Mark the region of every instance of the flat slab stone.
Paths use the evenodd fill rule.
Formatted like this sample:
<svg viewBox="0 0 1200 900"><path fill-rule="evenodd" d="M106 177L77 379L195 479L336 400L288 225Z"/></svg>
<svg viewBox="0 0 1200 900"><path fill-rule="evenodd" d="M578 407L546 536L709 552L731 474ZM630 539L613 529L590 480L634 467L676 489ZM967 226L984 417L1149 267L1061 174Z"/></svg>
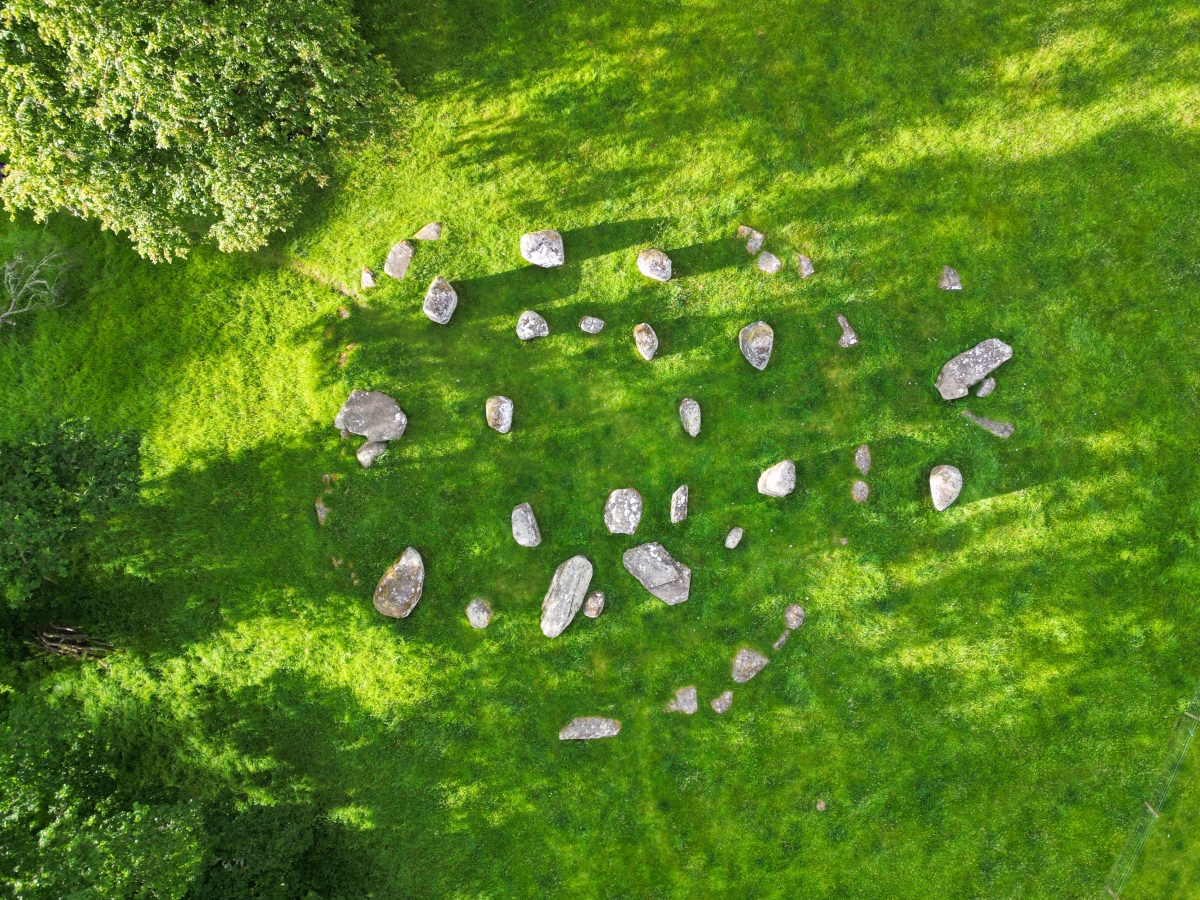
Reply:
<svg viewBox="0 0 1200 900"><path fill-rule="evenodd" d="M561 730L559 734L559 740L588 740L614 737L621 731L621 724L618 720L600 717L577 717Z"/></svg>
<svg viewBox="0 0 1200 900"><path fill-rule="evenodd" d="M993 338L984 341L969 350L954 357L942 367L935 384L943 399L951 400L967 396L970 387L978 383L1013 356L1013 348L998 339Z"/></svg>
<svg viewBox="0 0 1200 900"><path fill-rule="evenodd" d="M487 424L499 433L507 433L512 429L514 406L513 401L509 398L497 395L487 399L485 406L485 413Z"/></svg>
<svg viewBox="0 0 1200 900"><path fill-rule="evenodd" d="M857 503L864 503L869 497L869 486L865 481L857 480L852 484L852 498Z"/></svg>
<svg viewBox="0 0 1200 900"><path fill-rule="evenodd" d="M993 393L997 386L996 378L988 377L983 380L979 385L975 393L977 397L985 397Z"/></svg>
<svg viewBox="0 0 1200 900"><path fill-rule="evenodd" d="M687 518L688 514L689 486L685 484L678 487L672 496L670 507L670 519L672 524L676 524L683 521Z"/></svg>
<svg viewBox="0 0 1200 900"><path fill-rule="evenodd" d="M1001 422L987 418L978 416L967 410L963 410L962 414L966 419L990 432L1000 438L1007 438L1012 436L1015 432L1015 426L1010 423Z"/></svg>
<svg viewBox="0 0 1200 900"><path fill-rule="evenodd" d="M748 226L740 225L737 230L737 234L738 238L747 240L746 248L747 252L753 255L758 253L762 246L765 239L765 235Z"/></svg>
<svg viewBox="0 0 1200 900"><path fill-rule="evenodd" d="M638 254L637 265L639 272L648 278L662 282L668 282L672 275L672 263L670 259L663 251L655 249L645 249Z"/></svg>
<svg viewBox="0 0 1200 900"><path fill-rule="evenodd" d="M584 316L580 321L579 326L582 331L589 334L596 334L602 331L605 326L605 321L599 318L592 316Z"/></svg>
<svg viewBox="0 0 1200 900"><path fill-rule="evenodd" d="M683 398L679 408L679 416L684 429L693 438L699 434L701 427L701 410L698 402L690 398Z"/></svg>
<svg viewBox="0 0 1200 900"><path fill-rule="evenodd" d="M767 251L763 251L758 255L757 265L760 270L768 274L776 274L782 269L782 263L779 258Z"/></svg>
<svg viewBox="0 0 1200 900"><path fill-rule="evenodd" d="M945 465L939 465L932 470L930 476L930 484L931 494L935 508L939 511L945 510L955 501L960 494L963 482L960 470L953 466Z"/></svg>
<svg viewBox="0 0 1200 900"><path fill-rule="evenodd" d="M353 390L335 417L334 427L365 437L372 441L388 441L397 439L402 436L407 424L407 417L396 401L388 395L377 391Z"/></svg>
<svg viewBox="0 0 1200 900"><path fill-rule="evenodd" d="M356 459L364 468L368 468L380 457L385 454L388 448L387 442L377 441L367 441L359 447L356 453Z"/></svg>
<svg viewBox="0 0 1200 900"><path fill-rule="evenodd" d="M611 534L635 534L643 512L643 499L639 492L634 489L618 489L611 492L606 502L604 513L604 523Z"/></svg>
<svg viewBox="0 0 1200 900"><path fill-rule="evenodd" d="M858 447L855 452L855 465L863 475L868 475L871 468L872 462L871 453L868 444L863 444Z"/></svg>
<svg viewBox="0 0 1200 900"><path fill-rule="evenodd" d="M599 591L591 591L586 597L583 608L583 612L586 617L594 619L601 615L605 605L606 597L604 593Z"/></svg>
<svg viewBox="0 0 1200 900"><path fill-rule="evenodd" d="M698 711L698 696L696 686L687 686L677 690L674 698L666 708L665 712L680 712L690 715Z"/></svg>
<svg viewBox="0 0 1200 900"><path fill-rule="evenodd" d="M523 547L537 547L542 541L535 515L529 502L524 502L513 508L511 516L511 524L513 537L516 543Z"/></svg>
<svg viewBox="0 0 1200 900"><path fill-rule="evenodd" d="M794 462L790 460L784 460L765 470L758 479L757 488L759 493L773 497L785 497L794 491L796 484L796 475Z"/></svg>
<svg viewBox="0 0 1200 900"><path fill-rule="evenodd" d="M745 326L739 333L739 347L743 355L752 366L759 370L765 369L770 360L773 348L774 332L772 328L764 322L760 321Z"/></svg>
<svg viewBox="0 0 1200 900"><path fill-rule="evenodd" d="M430 241L441 240L443 227L441 222L431 222L422 227L414 236L414 240Z"/></svg>
<svg viewBox="0 0 1200 900"><path fill-rule="evenodd" d="M402 240L394 245L389 252L384 267L384 273L395 279L404 279L415 252L414 246L408 240Z"/></svg>
<svg viewBox="0 0 1200 900"><path fill-rule="evenodd" d="M739 545L744 533L744 529L740 527L734 527L728 534L725 540L724 544L727 549L734 549Z"/></svg>
<svg viewBox="0 0 1200 900"><path fill-rule="evenodd" d="M562 236L556 231L549 229L523 234L520 239L520 248L521 256L529 263L545 268L557 267L563 265L565 261L565 256Z"/></svg>
<svg viewBox="0 0 1200 900"><path fill-rule="evenodd" d="M376 279L375 272L371 269L367 267L362 267L360 278L360 289L367 290L376 287Z"/></svg>
<svg viewBox="0 0 1200 900"><path fill-rule="evenodd" d="M456 308L458 300L456 292L443 276L438 276L433 281L427 291L423 305L423 311L430 320L441 325L448 324Z"/></svg>
<svg viewBox="0 0 1200 900"><path fill-rule="evenodd" d="M838 323L842 330L842 334L838 342L842 348L848 348L858 343L858 336L844 315L838 314L837 319Z"/></svg>
<svg viewBox="0 0 1200 900"><path fill-rule="evenodd" d="M939 287L943 290L962 290L962 283L958 272L950 266L944 266L942 274L939 283Z"/></svg>
<svg viewBox="0 0 1200 900"><path fill-rule="evenodd" d="M649 592L669 605L674 605L687 601L690 590L691 570L671 556L660 543L654 542L637 546L626 551L622 558L623 565Z"/></svg>
<svg viewBox="0 0 1200 900"><path fill-rule="evenodd" d="M374 593L374 605L379 612L390 617L400 618L407 617L417 605L422 596L425 573L422 557L414 548L408 547L401 556L385 572L378 583Z"/></svg>
<svg viewBox="0 0 1200 900"><path fill-rule="evenodd" d="M747 682L769 664L769 660L760 654L747 648L741 648L737 653L732 664L732 678L734 682L739 684Z"/></svg>
<svg viewBox="0 0 1200 900"><path fill-rule="evenodd" d="M798 255L798 272L801 278L805 279L811 276L815 273L815 269L812 260L808 257L804 255Z"/></svg>
<svg viewBox="0 0 1200 900"><path fill-rule="evenodd" d="M521 340L526 341L537 338L549 336L549 329L546 320L535 311L527 310L520 315L516 327L516 334Z"/></svg>
<svg viewBox="0 0 1200 900"><path fill-rule="evenodd" d="M466 608L465 612L469 622L476 629L486 629L492 620L492 611L489 605L484 600L476 598L471 601Z"/></svg>
<svg viewBox="0 0 1200 900"><path fill-rule="evenodd" d="M636 348L639 354L647 361L653 359L659 346L659 342L656 333L648 323L640 323L634 327L633 334Z"/></svg>
<svg viewBox="0 0 1200 900"><path fill-rule="evenodd" d="M541 629L547 637L554 638L560 635L570 623L583 604L593 572L592 564L585 556L577 555L563 562L556 570L542 605Z"/></svg>
<svg viewBox="0 0 1200 900"><path fill-rule="evenodd" d="M733 700L733 691L726 691L710 702L710 707L719 715L726 713L731 708Z"/></svg>
<svg viewBox="0 0 1200 900"><path fill-rule="evenodd" d="M785 611L785 626L789 631L797 629L803 625L806 617L804 608L798 604L790 604Z"/></svg>

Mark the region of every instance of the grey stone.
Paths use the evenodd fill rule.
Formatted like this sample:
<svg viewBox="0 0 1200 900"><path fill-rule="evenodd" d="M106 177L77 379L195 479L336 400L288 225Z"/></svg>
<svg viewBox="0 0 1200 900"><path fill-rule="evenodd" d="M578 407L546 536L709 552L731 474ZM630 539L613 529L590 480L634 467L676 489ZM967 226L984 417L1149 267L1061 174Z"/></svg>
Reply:
<svg viewBox="0 0 1200 900"><path fill-rule="evenodd" d="M582 331L589 334L596 334L602 331L605 326L604 320L591 316L584 316L580 321L579 326Z"/></svg>
<svg viewBox="0 0 1200 900"><path fill-rule="evenodd" d="M529 263L545 268L557 267L563 265L565 261L564 247L561 235L556 231L548 229L521 235L520 244L521 256Z"/></svg>
<svg viewBox="0 0 1200 900"><path fill-rule="evenodd" d="M945 290L962 290L962 283L959 275L956 270L948 266L944 266L939 285L940 289Z"/></svg>
<svg viewBox="0 0 1200 900"><path fill-rule="evenodd" d="M665 712L681 712L688 715L694 714L698 709L698 696L696 686L687 686L677 690L675 697L666 708Z"/></svg>
<svg viewBox="0 0 1200 900"><path fill-rule="evenodd" d="M670 259L663 251L655 249L645 249L638 254L637 261L638 270L645 276L656 281L665 282L669 281L672 275L672 263Z"/></svg>
<svg viewBox="0 0 1200 900"><path fill-rule="evenodd" d="M869 498L869 486L865 481L857 480L853 483L852 490L852 498L857 503L863 503Z"/></svg>
<svg viewBox="0 0 1200 900"><path fill-rule="evenodd" d="M739 332L739 347L743 355L752 366L759 370L765 369L770 360L773 348L774 332L772 328L764 322L760 321L746 326Z"/></svg>
<svg viewBox="0 0 1200 900"><path fill-rule="evenodd" d="M767 251L763 251L758 255L757 265L760 270L768 274L776 274L782 269L782 263L779 258Z"/></svg>
<svg viewBox="0 0 1200 900"><path fill-rule="evenodd" d="M510 398L499 396L488 397L485 406L485 412L487 424L499 433L507 433L512 429L514 405Z"/></svg>
<svg viewBox="0 0 1200 900"><path fill-rule="evenodd" d="M684 429L693 438L699 434L701 427L701 410L699 404L691 398L683 398L679 408L679 416Z"/></svg>
<svg viewBox="0 0 1200 900"><path fill-rule="evenodd" d="M751 679L769 664L769 659L748 648L740 648L732 662L732 678L735 683L742 684Z"/></svg>
<svg viewBox="0 0 1200 900"><path fill-rule="evenodd" d="M604 523L611 534L635 534L643 512L643 499L636 489L618 489L611 492L605 505L604 514Z"/></svg>
<svg viewBox="0 0 1200 900"><path fill-rule="evenodd" d="M785 611L785 625L788 630L794 630L802 626L806 617L805 610L798 604L790 604Z"/></svg>
<svg viewBox="0 0 1200 900"><path fill-rule="evenodd" d="M583 612L586 617L594 619L600 616L604 608L606 600L605 593L598 591L593 591L588 593L583 606Z"/></svg>
<svg viewBox="0 0 1200 900"><path fill-rule="evenodd" d="M673 558L660 543L654 542L637 546L626 551L622 558L623 566L652 594L671 606L688 600L690 589L691 569Z"/></svg>
<svg viewBox="0 0 1200 900"><path fill-rule="evenodd" d="M414 240L430 241L441 240L443 227L441 222L431 222L422 227L414 236Z"/></svg>
<svg viewBox="0 0 1200 900"><path fill-rule="evenodd" d="M431 284L427 291L423 306L423 310L429 319L435 323L443 325L448 324L456 308L458 300L455 290L443 277L438 276Z"/></svg>
<svg viewBox="0 0 1200 900"><path fill-rule="evenodd" d="M408 240L402 240L394 245L389 252L384 267L384 273L395 279L404 279L415 252L414 246Z"/></svg>
<svg viewBox="0 0 1200 900"><path fill-rule="evenodd" d="M719 715L726 713L731 708L733 700L733 691L726 691L710 702L710 707Z"/></svg>
<svg viewBox="0 0 1200 900"><path fill-rule="evenodd" d="M994 378L988 377L981 382L976 390L976 396L981 398L990 395L997 388L997 383Z"/></svg>
<svg viewBox="0 0 1200 900"><path fill-rule="evenodd" d="M858 339L857 335L844 315L838 314L836 319L842 330L842 334L838 342L842 348L848 348L858 344Z"/></svg>
<svg viewBox="0 0 1200 900"><path fill-rule="evenodd" d="M369 467L381 456L387 451L388 447L387 442L375 441L367 441L359 447L356 453L356 458L361 465L365 468Z"/></svg>
<svg viewBox="0 0 1200 900"><path fill-rule="evenodd" d="M945 465L939 465L932 470L930 476L930 488L935 509L942 511L949 507L958 497L962 487L963 481L960 470L953 466Z"/></svg>
<svg viewBox="0 0 1200 900"><path fill-rule="evenodd" d="M871 468L872 462L871 453L868 444L863 444L858 447L855 452L855 465L863 475L868 475Z"/></svg>
<svg viewBox="0 0 1200 900"><path fill-rule="evenodd" d="M1013 356L1013 348L998 339L993 338L984 341L969 350L954 357L943 366L937 378L935 385L944 399L951 400L966 396L970 387L981 381Z"/></svg>
<svg viewBox="0 0 1200 900"><path fill-rule="evenodd" d="M376 277L374 271L368 267L363 267L360 276L360 288L364 290L370 289L376 287Z"/></svg>
<svg viewBox="0 0 1200 900"><path fill-rule="evenodd" d="M737 236L741 239L747 240L746 248L748 253L752 255L758 253L762 246L765 239L765 235L745 225L740 225L737 230Z"/></svg>
<svg viewBox="0 0 1200 900"><path fill-rule="evenodd" d="M815 269L812 260L808 257L804 255L798 255L798 273L802 279L806 279L815 273Z"/></svg>
<svg viewBox="0 0 1200 900"><path fill-rule="evenodd" d="M1000 438L1007 438L1012 436L1015 431L1015 426L1010 423L1001 422L978 416L969 411L964 409L961 413L966 419L990 432Z"/></svg>
<svg viewBox="0 0 1200 900"><path fill-rule="evenodd" d="M776 641L772 645L773 650L780 650L786 643L790 635L790 631L785 630Z"/></svg>
<svg viewBox="0 0 1200 900"><path fill-rule="evenodd" d="M471 601L466 608L466 615L471 625L477 629L486 629L492 620L492 611L489 605L484 600L476 598Z"/></svg>
<svg viewBox="0 0 1200 900"><path fill-rule="evenodd" d="M521 546L530 548L539 546L541 542L541 537L536 518L531 506L527 501L514 507L511 516L511 525L513 537L516 543Z"/></svg>
<svg viewBox="0 0 1200 900"><path fill-rule="evenodd" d="M794 462L790 460L784 460L765 470L758 479L757 488L759 493L773 497L785 497L794 491L796 483L796 475Z"/></svg>
<svg viewBox="0 0 1200 900"><path fill-rule="evenodd" d="M818 799L816 803L816 810L819 812L824 812L826 809L826 802L822 799Z"/></svg>
<svg viewBox="0 0 1200 900"><path fill-rule="evenodd" d="M739 545L745 531L740 527L734 527L728 534L725 540L725 547L728 549L734 549Z"/></svg>
<svg viewBox="0 0 1200 900"><path fill-rule="evenodd" d="M646 323L641 323L635 326L633 333L637 351L647 361L652 360L657 351L659 344L657 336L652 327Z"/></svg>
<svg viewBox="0 0 1200 900"><path fill-rule="evenodd" d="M422 596L425 572L421 556L414 548L408 547L401 556L385 571L374 592L374 605L379 612L390 617L400 618L407 617L414 609Z"/></svg>
<svg viewBox="0 0 1200 900"><path fill-rule="evenodd" d="M335 417L334 427L365 437L370 441L383 442L397 439L403 435L407 422L406 415L393 398L381 392L353 390Z"/></svg>
<svg viewBox="0 0 1200 900"><path fill-rule="evenodd" d="M325 505L322 499L318 498L315 502L315 510L319 525L323 526L326 522L330 510Z"/></svg>
<svg viewBox="0 0 1200 900"><path fill-rule="evenodd" d="M670 519L672 524L676 524L685 520L688 514L689 488L687 484L679 486L672 495L670 509Z"/></svg>
<svg viewBox="0 0 1200 900"><path fill-rule="evenodd" d="M559 740L588 740L615 737L621 730L621 723L615 719L599 717L577 717L561 730L559 734Z"/></svg>
<svg viewBox="0 0 1200 900"><path fill-rule="evenodd" d="M541 630L548 638L558 637L570 623L583 604L593 573L593 566L585 556L577 555L563 562L556 570L542 605Z"/></svg>
<svg viewBox="0 0 1200 900"><path fill-rule="evenodd" d="M516 328L516 335L523 341L549 336L549 329L546 320L536 312L528 310L520 315Z"/></svg>

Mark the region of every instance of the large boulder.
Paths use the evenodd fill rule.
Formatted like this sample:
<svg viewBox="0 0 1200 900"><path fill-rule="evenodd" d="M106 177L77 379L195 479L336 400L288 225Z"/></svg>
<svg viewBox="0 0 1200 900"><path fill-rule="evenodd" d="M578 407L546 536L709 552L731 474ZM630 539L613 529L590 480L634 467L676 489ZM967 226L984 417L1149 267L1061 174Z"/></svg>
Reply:
<svg viewBox="0 0 1200 900"><path fill-rule="evenodd" d="M930 484L931 494L935 508L939 511L945 510L955 501L960 494L963 482L960 470L953 466L947 465L939 465L932 470L930 476Z"/></svg>
<svg viewBox="0 0 1200 900"><path fill-rule="evenodd" d="M695 686L687 686L677 690L674 698L666 708L665 712L680 712L690 715L695 713L698 709L698 694Z"/></svg>
<svg viewBox="0 0 1200 900"><path fill-rule="evenodd" d="M1007 438L1012 436L1015 432L1015 426L1010 423L1002 422L983 417L978 416L967 410L963 410L962 414L966 419L990 432L1000 438Z"/></svg>
<svg viewBox="0 0 1200 900"><path fill-rule="evenodd" d="M374 598L374 605L379 612L390 617L400 618L407 617L414 609L422 596L425 573L422 557L414 548L408 547L401 556L386 570L375 589Z"/></svg>
<svg viewBox="0 0 1200 900"><path fill-rule="evenodd" d="M967 396L970 387L982 381L993 371L1013 357L1013 348L1000 340L993 338L984 341L947 362L942 368L935 383L943 399L952 400Z"/></svg>
<svg viewBox="0 0 1200 900"><path fill-rule="evenodd" d="M732 662L732 680L736 683L745 683L751 679L769 664L769 660L760 654L747 648L740 648Z"/></svg>
<svg viewBox="0 0 1200 900"><path fill-rule="evenodd" d="M408 240L402 240L394 245L389 252L384 267L384 273L395 279L404 279L415 252L414 246Z"/></svg>
<svg viewBox="0 0 1200 900"><path fill-rule="evenodd" d="M523 547L536 547L540 545L541 539L540 531L532 507L527 501L513 508L511 516L511 524L513 537L516 543Z"/></svg>
<svg viewBox="0 0 1200 900"><path fill-rule="evenodd" d="M577 555L562 563L556 570L542 605L541 629L546 636L552 638L559 636L571 622L583 604L593 573L593 566L585 556Z"/></svg>
<svg viewBox="0 0 1200 900"><path fill-rule="evenodd" d="M653 359L657 351L659 343L656 333L648 323L639 323L633 330L635 345L638 352L644 359L648 361Z"/></svg>
<svg viewBox="0 0 1200 900"><path fill-rule="evenodd" d="M601 717L577 717L561 730L559 734L559 740L586 740L606 738L615 736L621 731L621 724L618 720Z"/></svg>
<svg viewBox="0 0 1200 900"><path fill-rule="evenodd" d="M689 488L687 484L679 486L672 495L670 507L670 519L672 524L676 524L685 520L688 514Z"/></svg>
<svg viewBox="0 0 1200 900"><path fill-rule="evenodd" d="M423 305L423 311L431 321L443 325L448 324L456 308L458 300L456 292L443 276L438 276L431 284L427 291Z"/></svg>
<svg viewBox="0 0 1200 900"><path fill-rule="evenodd" d="M942 274L939 283L940 290L962 290L962 283L958 272L953 268L949 266L944 266Z"/></svg>
<svg viewBox="0 0 1200 900"><path fill-rule="evenodd" d="M641 250L637 258L637 265L639 272L645 276L656 281L665 282L669 281L672 275L672 264L670 259L662 250L652 249Z"/></svg>
<svg viewBox="0 0 1200 900"><path fill-rule="evenodd" d="M494 396L487 399L485 406L485 413L487 424L499 433L508 433L512 428L514 406L513 401L509 398L502 396Z"/></svg>
<svg viewBox="0 0 1200 900"><path fill-rule="evenodd" d="M353 390L335 417L334 427L367 438L371 441L382 442L398 439L404 432L407 422L406 415L395 400L382 392Z"/></svg>
<svg viewBox="0 0 1200 900"><path fill-rule="evenodd" d="M746 326L739 332L739 347L743 355L752 366L759 370L765 369L770 360L773 348L774 332L772 328L764 322L760 321Z"/></svg>
<svg viewBox="0 0 1200 900"><path fill-rule="evenodd" d="M636 489L618 489L611 492L607 500L604 511L604 523L611 534L635 534L643 512L643 498Z"/></svg>
<svg viewBox="0 0 1200 900"><path fill-rule="evenodd" d="M486 629L492 620L492 610L485 600L476 598L469 603L465 611L469 622L475 629Z"/></svg>
<svg viewBox="0 0 1200 900"><path fill-rule="evenodd" d="M622 559L624 567L652 594L670 605L680 604L689 598L691 570L673 558L661 544L655 542L637 546L625 552Z"/></svg>
<svg viewBox="0 0 1200 900"><path fill-rule="evenodd" d="M580 321L579 326L582 331L589 334L597 334L603 330L605 326L605 321L599 318L592 316L584 316Z"/></svg>
<svg viewBox="0 0 1200 900"><path fill-rule="evenodd" d="M784 460L761 473L757 486L759 493L773 497L783 497L792 493L796 485L796 475L794 462L790 460Z"/></svg>
<svg viewBox="0 0 1200 900"><path fill-rule="evenodd" d="M516 335L523 341L549 336L549 329L546 320L536 312L528 310L520 315L516 328Z"/></svg>
<svg viewBox="0 0 1200 900"><path fill-rule="evenodd" d="M528 262L539 267L548 268L564 265L565 257L562 236L556 231L550 229L523 234L520 239L520 248L521 256Z"/></svg>
<svg viewBox="0 0 1200 900"><path fill-rule="evenodd" d="M699 434L701 427L701 410L698 402L690 398L684 398L679 407L679 414L681 422L686 432L693 437Z"/></svg>
<svg viewBox="0 0 1200 900"><path fill-rule="evenodd" d="M838 323L842 330L842 334L838 342L842 348L848 348L858 344L858 336L844 315L838 313L837 318Z"/></svg>

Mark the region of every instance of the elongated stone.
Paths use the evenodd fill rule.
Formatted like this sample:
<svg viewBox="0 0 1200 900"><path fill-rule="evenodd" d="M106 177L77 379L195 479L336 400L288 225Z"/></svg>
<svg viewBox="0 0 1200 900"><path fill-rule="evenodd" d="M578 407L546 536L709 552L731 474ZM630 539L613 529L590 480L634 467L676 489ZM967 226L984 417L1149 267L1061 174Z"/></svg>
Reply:
<svg viewBox="0 0 1200 900"><path fill-rule="evenodd" d="M635 345L638 352L645 360L649 361L653 359L659 346L658 338L653 328L647 323L639 323L633 330Z"/></svg>
<svg viewBox="0 0 1200 900"><path fill-rule="evenodd" d="M872 459L870 449L866 443L858 447L855 452L855 465L864 476L869 474L872 463Z"/></svg>
<svg viewBox="0 0 1200 900"><path fill-rule="evenodd" d="M537 521L531 506L527 501L513 508L511 516L511 524L513 537L516 543L523 547L535 547L541 544L541 536Z"/></svg>
<svg viewBox="0 0 1200 900"><path fill-rule="evenodd" d="M621 731L621 724L618 720L601 717L577 717L561 730L559 734L559 740L588 740L614 737Z"/></svg>
<svg viewBox="0 0 1200 900"><path fill-rule="evenodd" d="M1015 432L1015 426L1010 423L1002 422L975 415L969 410L963 410L962 414L966 419L990 432L1000 438L1007 438L1012 436Z"/></svg>
<svg viewBox="0 0 1200 900"><path fill-rule="evenodd" d="M685 520L688 515L689 488L686 484L678 487L672 495L670 509L670 519L673 525Z"/></svg>
<svg viewBox="0 0 1200 900"><path fill-rule="evenodd" d="M414 246L408 240L402 240L392 247L385 262L384 269L385 274L395 279L404 279L415 252Z"/></svg>
<svg viewBox="0 0 1200 900"><path fill-rule="evenodd" d="M735 527L728 533L724 544L727 549L735 549L740 543L744 534L744 530L740 527Z"/></svg>
<svg viewBox="0 0 1200 900"><path fill-rule="evenodd" d="M563 562L556 570L542 605L541 629L546 636L552 638L559 636L571 622L583 604L593 573L593 566L585 556L577 555Z"/></svg>
<svg viewBox="0 0 1200 900"><path fill-rule="evenodd" d="M842 348L848 348L858 344L858 336L844 315L838 314L837 320L842 330L842 334L838 342Z"/></svg>
<svg viewBox="0 0 1200 900"><path fill-rule="evenodd" d="M487 399L485 406L485 415L488 425L501 434L507 433L512 429L514 406L513 401L509 398L497 395Z"/></svg>
<svg viewBox="0 0 1200 900"><path fill-rule="evenodd" d="M696 437L701 429L701 408L696 400L689 398L683 398L679 408L679 416L684 429L690 436Z"/></svg>
<svg viewBox="0 0 1200 900"><path fill-rule="evenodd" d="M1002 341L994 338L983 341L969 350L954 357L943 366L936 380L935 385L944 400L952 400L967 396L970 387L978 383L1013 356L1013 348Z"/></svg>
<svg viewBox="0 0 1200 900"><path fill-rule="evenodd" d="M431 222L422 227L414 236L414 240L429 241L441 240L443 227L441 222Z"/></svg>

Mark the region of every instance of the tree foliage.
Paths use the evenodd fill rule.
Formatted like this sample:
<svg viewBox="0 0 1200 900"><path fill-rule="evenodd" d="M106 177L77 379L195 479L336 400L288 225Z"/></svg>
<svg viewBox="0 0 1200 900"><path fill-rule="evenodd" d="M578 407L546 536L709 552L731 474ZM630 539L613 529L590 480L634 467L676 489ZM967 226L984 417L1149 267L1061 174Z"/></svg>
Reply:
<svg viewBox="0 0 1200 900"><path fill-rule="evenodd" d="M225 250L248 250L261 246L272 232L286 228L298 213L304 180L325 181L328 168L327 143L370 123L387 69L366 53L347 0L109 0L0 0L0 150L8 157L0 193L9 209L27 208L40 218L61 209L100 220L105 227L128 233L139 252L157 261L183 255L204 234Z"/></svg>

